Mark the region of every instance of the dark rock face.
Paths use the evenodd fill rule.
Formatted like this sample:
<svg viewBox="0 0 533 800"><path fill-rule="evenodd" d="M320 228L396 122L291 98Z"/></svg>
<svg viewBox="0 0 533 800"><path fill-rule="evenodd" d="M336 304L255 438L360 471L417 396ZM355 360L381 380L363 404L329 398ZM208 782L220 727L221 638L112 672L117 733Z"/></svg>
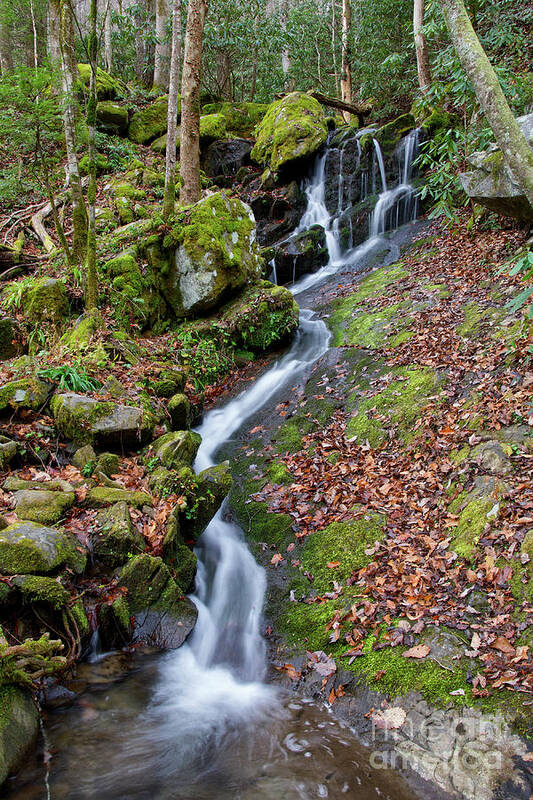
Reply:
<svg viewBox="0 0 533 800"><path fill-rule="evenodd" d="M275 259L277 282L282 284L295 280L304 274L317 271L328 262L328 251L326 245L325 231L321 226L317 225L291 239L277 246L275 250L274 261Z"/></svg>
<svg viewBox="0 0 533 800"><path fill-rule="evenodd" d="M250 198L249 202L252 208L257 224L257 238L260 245L269 246L290 234L297 226L300 219L306 208L306 201L305 194L295 181L294 181L273 196L270 192L262 192ZM253 183L250 188L255 188Z"/></svg>
<svg viewBox="0 0 533 800"><path fill-rule="evenodd" d="M246 139L218 140L209 145L202 160L203 169L209 177L235 175L241 167L245 166L250 163L250 154L252 147L252 143Z"/></svg>

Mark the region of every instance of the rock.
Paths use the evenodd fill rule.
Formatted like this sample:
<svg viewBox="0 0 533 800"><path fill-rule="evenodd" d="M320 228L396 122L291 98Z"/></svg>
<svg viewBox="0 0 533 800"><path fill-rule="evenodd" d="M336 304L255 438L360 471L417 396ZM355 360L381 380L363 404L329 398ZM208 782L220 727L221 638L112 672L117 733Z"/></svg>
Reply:
<svg viewBox="0 0 533 800"><path fill-rule="evenodd" d="M292 295L286 288L274 285L267 281L262 281L244 290L236 299L219 310L217 317L223 321L237 346L256 352L262 352L289 339L299 327L299 308Z"/></svg>
<svg viewBox="0 0 533 800"><path fill-rule="evenodd" d="M0 531L0 572L7 575L48 573L65 566L72 568L76 573L81 574L85 567L86 557L85 553L75 538L65 531L36 524L32 522L17 522Z"/></svg>
<svg viewBox="0 0 533 800"><path fill-rule="evenodd" d="M230 462L226 461L218 465L209 468L198 474L197 479L198 486L195 499L196 509L194 515L188 518L181 513L179 517L180 532L187 539L198 539L219 509L230 490L233 483L229 467Z"/></svg>
<svg viewBox="0 0 533 800"><path fill-rule="evenodd" d="M174 493L179 483L179 470L169 470L162 466L158 466L150 473L149 482L150 491L157 495L165 495L167 496Z"/></svg>
<svg viewBox="0 0 533 800"><path fill-rule="evenodd" d="M42 409L46 406L51 390L51 385L35 378L24 378L5 384L0 387L0 412L17 412L21 410L27 410L38 411Z"/></svg>
<svg viewBox="0 0 533 800"><path fill-rule="evenodd" d="M0 514L0 531L5 529L9 524L5 517L4 516Z"/></svg>
<svg viewBox="0 0 533 800"><path fill-rule="evenodd" d="M269 105L262 103L246 103L218 102L203 105L201 110L203 115L211 115L216 114L222 116L224 120L226 134L229 136L246 137L248 138L254 136L254 129L267 112Z"/></svg>
<svg viewBox="0 0 533 800"><path fill-rule="evenodd" d="M0 435L0 470L6 469L10 462L16 457L18 448L16 443L4 436Z"/></svg>
<svg viewBox="0 0 533 800"><path fill-rule="evenodd" d="M48 679L48 682L39 698L41 706L46 709L51 709L66 708L72 706L77 698L77 694L66 687L56 683L51 682L52 679Z"/></svg>
<svg viewBox="0 0 533 800"><path fill-rule="evenodd" d="M113 375L109 375L102 386L102 392L105 392L111 395L113 399L119 399L125 396L126 392L123 386Z"/></svg>
<svg viewBox="0 0 533 800"><path fill-rule="evenodd" d="M302 275L315 272L328 263L329 255L326 243L325 230L321 225L315 225L291 239L273 248L276 271L277 283L282 284L297 280Z"/></svg>
<svg viewBox="0 0 533 800"><path fill-rule="evenodd" d="M371 138L378 141L384 154L391 155L396 149L401 139L416 127L416 122L412 114L408 113L400 116L383 126L379 128L371 134ZM361 146L364 150L366 142L362 136L361 141Z"/></svg>
<svg viewBox="0 0 533 800"><path fill-rule="evenodd" d="M251 154L252 159L259 164L270 168L273 173L280 171L286 174L296 167L301 168L302 163L307 163L310 159L327 140L327 128L323 111L319 102L304 93L294 92L271 104L264 118L258 125L256 131L257 140Z"/></svg>
<svg viewBox="0 0 533 800"><path fill-rule="evenodd" d="M185 465L190 466L193 462L201 442L201 437L196 432L188 431L176 431L165 434L154 441L146 454L145 461L157 458L163 466L169 469L176 469Z"/></svg>
<svg viewBox="0 0 533 800"><path fill-rule="evenodd" d="M200 117L200 142L201 146L209 145L208 144L224 137L226 133L225 120L223 115L214 113L216 114L204 115Z"/></svg>
<svg viewBox="0 0 533 800"><path fill-rule="evenodd" d="M97 153L95 158L97 176L112 172L113 168L107 158L103 154ZM84 155L79 162L79 170L81 175L88 175L90 171L90 164L89 155Z"/></svg>
<svg viewBox="0 0 533 800"><path fill-rule="evenodd" d="M428 658L441 663L445 668L447 667L455 671L457 668L457 656L463 656L465 649L469 649L469 642L458 635L450 631L432 626L427 628L420 637L419 643L428 645L431 649Z"/></svg>
<svg viewBox="0 0 533 800"><path fill-rule="evenodd" d="M100 68L97 68L96 81L96 87L97 99L100 101L114 99L117 95L122 93L124 85L118 80ZM78 67L80 78L80 82L87 90L89 89L91 72L90 65L81 63Z"/></svg>
<svg viewBox="0 0 533 800"><path fill-rule="evenodd" d="M105 326L99 312L84 312L62 336L60 342L66 348L73 351L86 350L89 346L94 335Z"/></svg>
<svg viewBox="0 0 533 800"><path fill-rule="evenodd" d="M127 132L129 122L127 109L115 103L108 101L102 101L97 104L96 114L97 122L97 128L102 131L109 134L124 136Z"/></svg>
<svg viewBox="0 0 533 800"><path fill-rule="evenodd" d="M113 567L123 563L127 560L129 554L141 552L145 549L145 540L132 523L129 512L127 502L119 501L110 508L98 515L98 523L102 529L92 537L92 547L95 557L101 561Z"/></svg>
<svg viewBox="0 0 533 800"><path fill-rule="evenodd" d="M480 444L473 450L472 455L478 465L485 471L497 474L509 474L512 470L512 466L510 460L503 450L501 444L497 441L488 441Z"/></svg>
<svg viewBox="0 0 533 800"><path fill-rule="evenodd" d="M146 145L166 133L167 127L168 103L168 96L165 95L160 97L149 106L135 113L131 118L129 127L128 136L132 142ZM178 121L181 113L181 101L178 97Z"/></svg>
<svg viewBox="0 0 533 800"><path fill-rule="evenodd" d="M111 453L102 453L99 457L96 464L96 471L98 471L109 477L118 473L120 468L120 460L118 455Z"/></svg>
<svg viewBox="0 0 533 800"><path fill-rule="evenodd" d="M0 688L0 785L4 783L7 777L18 770L24 763L37 738L39 723L39 715L35 704L29 691L13 685L5 685Z"/></svg>
<svg viewBox="0 0 533 800"><path fill-rule="evenodd" d="M75 467L81 471L89 464L95 465L97 460L96 454L91 445L86 445L78 449L74 454L72 462Z"/></svg>
<svg viewBox="0 0 533 800"><path fill-rule="evenodd" d="M132 506L136 508L140 508L153 505L153 498L148 494L141 491L129 491L125 489L98 486L90 490L87 496L86 501L89 507L97 508L119 503L124 503L128 506Z"/></svg>
<svg viewBox="0 0 533 800"><path fill-rule="evenodd" d="M47 322L58 324L68 315L69 309L68 298L64 282L54 278L43 277L35 281L33 285L25 291L23 301L24 315L31 321L36 323Z"/></svg>
<svg viewBox="0 0 533 800"><path fill-rule="evenodd" d="M208 176L213 177L224 175L235 175L241 167L250 163L250 155L252 148L252 143L246 139L227 139L225 140L217 141L209 145L202 159L203 168Z"/></svg>
<svg viewBox="0 0 533 800"><path fill-rule="evenodd" d="M30 575L18 575L13 578L13 583L28 603L43 603L47 604L56 610L64 608L70 601L70 592L56 580L50 577Z"/></svg>
<svg viewBox="0 0 533 800"><path fill-rule="evenodd" d="M190 403L188 399L184 394L179 393L172 396L168 403L167 409L170 416L172 430L178 431L190 428Z"/></svg>
<svg viewBox="0 0 533 800"><path fill-rule="evenodd" d="M120 574L119 582L128 590L128 606L135 616L135 628L134 637L136 641L145 641L156 646L168 648L177 648L184 642L196 623L197 611L195 607L187 598L183 597L181 589L174 580L168 568L161 559L144 554L131 558Z"/></svg>
<svg viewBox="0 0 533 800"><path fill-rule="evenodd" d="M102 268L103 272L109 276L112 291L111 300L115 320L127 330L133 322L143 328L160 315L164 306L154 285L147 276L143 275L134 256L131 252L126 251L105 263ZM119 198L120 202L125 198Z"/></svg>
<svg viewBox="0 0 533 800"><path fill-rule="evenodd" d="M89 443L101 447L108 447L112 449L135 449L146 443L151 437L154 424L153 418L142 408L121 405L111 402L101 402L85 396L73 393L64 393L53 396L51 407L57 431L63 439L81 444Z"/></svg>
<svg viewBox="0 0 533 800"><path fill-rule="evenodd" d="M55 479L48 481L41 481L23 480L13 474L4 480L3 487L4 490L12 492L34 490L44 490L52 493L57 492L73 493L74 489L72 485L66 481L59 479Z"/></svg>
<svg viewBox="0 0 533 800"><path fill-rule="evenodd" d="M102 645L108 649L119 647L130 644L133 631L133 626L131 622L128 602L124 596L119 596L110 606L105 605L100 608L98 628Z"/></svg>
<svg viewBox="0 0 533 800"><path fill-rule="evenodd" d="M182 371L176 369L164 368L159 371L158 378L150 385L154 393L157 397L171 398L174 394L183 392L186 381L186 374Z"/></svg>
<svg viewBox="0 0 533 800"><path fill-rule="evenodd" d="M296 228L306 208L306 200L305 195L295 180L287 186L282 188L274 197L271 193L259 192L256 189L250 199L250 204L257 220L257 234L258 242L263 246L267 246L284 238Z"/></svg>
<svg viewBox="0 0 533 800"><path fill-rule="evenodd" d="M7 317L0 318L0 361L10 359L22 355L26 350L26 341L19 323L14 319Z"/></svg>
<svg viewBox="0 0 533 800"><path fill-rule="evenodd" d="M500 214L527 221L533 220L533 209L521 188L516 183L508 167L504 162L502 151L495 145L492 145L484 152L477 152L467 158L474 170L459 175L462 186L467 195L475 202L485 206ZM533 113L517 119L520 125L527 141L533 149Z"/></svg>
<svg viewBox="0 0 533 800"><path fill-rule="evenodd" d="M163 242L164 249L173 251L174 257L171 262L169 271L161 285L161 291L178 318L195 313L202 313L219 305L225 299L246 285L257 280L261 271L262 261L255 239L255 221L251 209L239 200L218 192L205 198L186 211Z"/></svg>
<svg viewBox="0 0 533 800"><path fill-rule="evenodd" d="M17 490L14 495L15 511L20 519L41 523L45 525L52 524L59 521L74 504L75 497L74 490L70 492L41 490ZM42 487L47 486L43 482Z"/></svg>

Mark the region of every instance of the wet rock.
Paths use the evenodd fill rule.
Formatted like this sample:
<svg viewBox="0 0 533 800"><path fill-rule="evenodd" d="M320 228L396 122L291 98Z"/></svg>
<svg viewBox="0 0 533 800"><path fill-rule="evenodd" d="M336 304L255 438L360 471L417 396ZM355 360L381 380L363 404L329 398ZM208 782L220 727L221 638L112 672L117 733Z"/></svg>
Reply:
<svg viewBox="0 0 533 800"><path fill-rule="evenodd" d="M38 411L46 406L51 390L50 384L34 378L24 378L5 384L0 387L0 413L9 413L27 410Z"/></svg>
<svg viewBox="0 0 533 800"><path fill-rule="evenodd" d="M219 310L219 316L236 345L251 353L264 352L274 345L278 346L289 339L297 329L299 322L299 308L292 295L285 287L273 285L268 281L262 281L244 290L239 297Z"/></svg>
<svg viewBox="0 0 533 800"><path fill-rule="evenodd" d="M130 643L133 630L128 602L124 596L120 596L110 605L105 605L101 607L99 617L99 631L102 645L107 648L120 647Z"/></svg>
<svg viewBox="0 0 533 800"><path fill-rule="evenodd" d="M26 349L26 342L21 328L18 322L11 318L5 317L0 320L0 360L7 360L22 355Z"/></svg>
<svg viewBox="0 0 533 800"><path fill-rule="evenodd" d="M47 685L41 694L40 701L42 707L48 709L68 708L76 701L77 694L66 687L49 681Z"/></svg>
<svg viewBox="0 0 533 800"><path fill-rule="evenodd" d="M0 785L4 783L9 774L16 772L23 764L37 737L39 718L37 708L29 691L13 685L0 686Z"/></svg>
<svg viewBox="0 0 533 800"><path fill-rule="evenodd" d="M161 464L169 469L177 469L182 466L186 465L190 466L193 462L201 442L201 437L195 432L182 430L168 433L154 441L147 452L145 460L148 461L155 458L159 460Z"/></svg>
<svg viewBox="0 0 533 800"><path fill-rule="evenodd" d="M218 510L231 488L233 482L230 471L229 462L227 461L209 468L199 473L197 477L198 486L195 499L197 507L195 514L190 519L181 514L179 518L179 523L182 534L186 539L198 539Z"/></svg>
<svg viewBox="0 0 533 800"><path fill-rule="evenodd" d="M29 603L44 603L56 610L64 608L70 602L70 592L55 579L43 576L25 575L19 575L13 578L13 584L19 591L24 599Z"/></svg>
<svg viewBox="0 0 533 800"><path fill-rule="evenodd" d="M329 258L324 229L321 225L316 225L287 241L278 245L274 249L274 258L276 266L277 283L282 284L297 280L301 276L307 273L312 273L317 271L328 262Z"/></svg>
<svg viewBox="0 0 533 800"><path fill-rule="evenodd" d="M189 428L191 420L190 407L190 403L188 399L184 394L179 393L172 396L169 401L167 408L171 421L171 428L174 430L184 430Z"/></svg>
<svg viewBox="0 0 533 800"><path fill-rule="evenodd" d="M240 168L250 163L250 155L252 148L252 143L246 139L231 139L225 140L217 141L209 145L203 156L202 162L204 170L208 176L213 177L221 175L235 175Z"/></svg>
<svg viewBox="0 0 533 800"><path fill-rule="evenodd" d="M148 441L152 433L154 422L150 415L143 409L109 402L101 402L85 396L73 393L56 394L50 404L58 432L63 439L81 444L93 444L99 447L108 447L112 449L135 449Z"/></svg>
<svg viewBox="0 0 533 800"><path fill-rule="evenodd" d="M88 507L99 508L118 503L122 503L136 508L140 508L153 505L153 500L151 496L145 492L139 491L129 491L125 489L110 487L103 487L99 486L90 490L86 499Z"/></svg>
<svg viewBox="0 0 533 800"><path fill-rule="evenodd" d="M113 567L123 563L127 560L129 554L141 552L146 548L144 538L134 526L131 521L127 503L123 501L119 501L110 508L98 515L99 532L94 534L92 538L92 547L94 556L101 561Z"/></svg>
<svg viewBox="0 0 533 800"><path fill-rule="evenodd" d="M497 441L489 441L479 444L473 451L472 455L478 465L485 471L497 474L509 474L512 470L512 466L510 460L503 450L501 444Z"/></svg>
<svg viewBox="0 0 533 800"><path fill-rule="evenodd" d="M49 573L63 566L70 566L78 575L84 570L86 558L85 553L75 538L65 531L36 524L32 522L17 522L0 531L0 572L7 575Z"/></svg>

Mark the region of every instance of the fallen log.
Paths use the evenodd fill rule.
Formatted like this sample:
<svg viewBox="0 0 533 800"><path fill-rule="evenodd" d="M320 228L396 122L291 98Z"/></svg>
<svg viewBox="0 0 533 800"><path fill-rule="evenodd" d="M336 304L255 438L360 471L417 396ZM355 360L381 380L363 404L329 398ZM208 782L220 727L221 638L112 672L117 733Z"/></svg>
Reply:
<svg viewBox="0 0 533 800"><path fill-rule="evenodd" d="M312 90L306 93L308 94L322 104L337 109L335 110L345 111L358 117L359 125L364 125L365 117L369 115L372 110L372 104L369 102L358 104L347 103L336 98L325 95L315 90Z"/></svg>

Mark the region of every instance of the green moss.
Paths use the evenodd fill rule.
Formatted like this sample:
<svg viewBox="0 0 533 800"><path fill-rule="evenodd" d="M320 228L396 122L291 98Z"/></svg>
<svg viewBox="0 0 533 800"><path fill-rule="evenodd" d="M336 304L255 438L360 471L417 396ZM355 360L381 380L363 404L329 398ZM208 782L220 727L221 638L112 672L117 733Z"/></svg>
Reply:
<svg viewBox="0 0 533 800"><path fill-rule="evenodd" d="M119 580L128 590L128 603L130 608L134 613L149 608L162 611L171 611L174 605L179 602L182 596L182 591L178 585L173 579L169 569L160 558L155 558L146 554L141 554L129 560L121 572Z"/></svg>
<svg viewBox="0 0 533 800"><path fill-rule="evenodd" d="M55 579L41 576L25 575L14 578L14 583L26 601L30 603L46 603L56 610L65 607L70 599L70 592Z"/></svg>
<svg viewBox="0 0 533 800"><path fill-rule="evenodd" d="M8 410L16 411L20 409L29 409L35 411L42 409L47 403L50 392L50 385L44 382L34 378L25 378L5 384L0 388L0 412Z"/></svg>
<svg viewBox="0 0 533 800"><path fill-rule="evenodd" d="M96 91L98 100L105 100L112 99L124 91L124 84L120 81L98 67L96 77ZM78 67L80 78L80 83L87 89L89 88L91 72L90 64L86 64L80 63Z"/></svg>
<svg viewBox="0 0 533 800"><path fill-rule="evenodd" d="M470 560L474 557L477 544L483 533L488 521L487 515L494 506L495 502L493 498L481 498L469 501L461 512L459 518L459 524L453 530L450 546L460 557L466 560Z"/></svg>
<svg viewBox="0 0 533 800"><path fill-rule="evenodd" d="M53 278L44 277L39 279L24 293L23 299L24 315L33 322L50 322L56 324L60 323L69 312L69 304L64 282Z"/></svg>
<svg viewBox="0 0 533 800"><path fill-rule="evenodd" d="M449 455L450 461L458 466L464 463L468 458L470 454L471 449L468 445L464 445L464 446L458 449L453 450Z"/></svg>
<svg viewBox="0 0 533 800"><path fill-rule="evenodd" d="M81 402L77 407L66 406L62 395L55 394L51 401L50 406L55 420L56 426L64 438L80 444L90 443L93 438L90 427L99 420L111 414L115 408L115 404L111 402L99 402L89 407Z"/></svg>
<svg viewBox="0 0 533 800"><path fill-rule="evenodd" d="M89 631L90 627L88 618L85 609L82 598L78 598L74 604L69 609L69 614L75 622L81 636L85 636Z"/></svg>
<svg viewBox="0 0 533 800"><path fill-rule="evenodd" d="M291 420L282 426L276 435L276 446L278 451L282 453L288 452L290 453L294 453L302 449L303 443L302 434L297 423Z"/></svg>
<svg viewBox="0 0 533 800"><path fill-rule="evenodd" d="M42 484L42 490L24 490L17 492L15 496L17 516L21 519L28 520L46 525L58 522L73 505L75 498L74 492L52 491L46 491L46 484Z"/></svg>
<svg viewBox="0 0 533 800"><path fill-rule="evenodd" d="M144 505L149 506L153 506L153 498L145 492L139 491L129 491L124 489L99 486L90 490L87 499L88 505L92 507L103 507L120 502L126 503L126 505L141 509Z"/></svg>
<svg viewBox="0 0 533 800"><path fill-rule="evenodd" d="M225 118L222 114L214 113L201 116L200 119L200 142L204 144L215 141L215 140L224 138L226 134L226 125Z"/></svg>
<svg viewBox="0 0 533 800"><path fill-rule="evenodd" d="M43 527L32 522L27 521L12 524L0 531L0 572L7 575L50 573L64 565L69 566L79 574L84 571L86 560L85 550L82 553L75 538L61 530Z"/></svg>
<svg viewBox="0 0 533 800"><path fill-rule="evenodd" d="M96 158L96 170L98 175L101 175L114 171L105 155L97 153ZM84 155L79 162L80 175L89 175L90 164L89 155Z"/></svg>
<svg viewBox="0 0 533 800"><path fill-rule="evenodd" d="M349 295L353 302L360 303L372 297L379 297L386 294L386 290L389 285L400 281L409 274L400 261L389 267L383 267L373 271L358 284L358 288L353 294Z"/></svg>
<svg viewBox="0 0 533 800"><path fill-rule="evenodd" d="M61 344L69 350L83 350L89 347L91 340L98 330L102 328L104 324L99 312L86 312L69 328L61 338Z"/></svg>
<svg viewBox="0 0 533 800"><path fill-rule="evenodd" d="M166 133L167 127L168 103L168 96L162 96L149 106L133 115L130 121L128 136L132 141L138 144L147 144ZM181 101L179 97L178 102L178 119L181 112Z"/></svg>
<svg viewBox="0 0 533 800"><path fill-rule="evenodd" d="M243 137L250 138L253 134L255 127L265 115L269 107L268 104L258 103L242 103L220 102L202 106L202 115L219 115L224 118L226 134L231 137Z"/></svg>
<svg viewBox="0 0 533 800"><path fill-rule="evenodd" d="M322 108L315 99L303 93L293 92L270 106L262 121L258 125L255 132L257 140L250 156L258 163L269 167L274 173L297 161L312 156L327 140L327 128Z"/></svg>
<svg viewBox="0 0 533 800"><path fill-rule="evenodd" d="M430 112L429 115L425 117L420 126L429 136L434 136L437 132L450 130L452 128L456 127L459 121L456 116L439 108L434 107Z"/></svg>
<svg viewBox="0 0 533 800"><path fill-rule="evenodd" d="M352 295L336 303L336 309L328 321L333 333L333 340L334 346L349 345L372 349L378 349L384 346L389 336L394 335L398 332L397 327L398 314L401 304L395 304L376 312L362 312L358 307L358 302L354 300Z"/></svg>
<svg viewBox="0 0 533 800"><path fill-rule="evenodd" d="M275 286L267 281L263 281L247 288L233 301L217 312L217 318L222 320L236 345L249 349L253 352L261 352L285 340L295 332L299 323L299 309L291 293L283 287Z"/></svg>
<svg viewBox="0 0 533 800"><path fill-rule="evenodd" d="M367 441L372 448L376 448L383 444L387 437L386 431L378 421L368 417L365 411L360 411L349 420L346 429L346 437L350 440L352 439L361 444Z"/></svg>
<svg viewBox="0 0 533 800"><path fill-rule="evenodd" d="M286 485L291 484L293 479L291 474L283 462L273 461L269 466L266 474L267 474L268 479L272 484L279 485Z"/></svg>
<svg viewBox="0 0 533 800"><path fill-rule="evenodd" d="M376 130L372 135L379 143L384 153L390 154L394 151L401 139L417 126L414 117L410 114L405 114Z"/></svg>
<svg viewBox="0 0 533 800"><path fill-rule="evenodd" d="M406 330L401 332L396 335L389 338L387 345L389 348L393 348L398 347L417 335L415 331Z"/></svg>
<svg viewBox="0 0 533 800"><path fill-rule="evenodd" d="M111 194L116 198L125 198L129 200L142 200L146 198L146 193L144 190L140 190L130 183L122 180L113 183L111 187Z"/></svg>

